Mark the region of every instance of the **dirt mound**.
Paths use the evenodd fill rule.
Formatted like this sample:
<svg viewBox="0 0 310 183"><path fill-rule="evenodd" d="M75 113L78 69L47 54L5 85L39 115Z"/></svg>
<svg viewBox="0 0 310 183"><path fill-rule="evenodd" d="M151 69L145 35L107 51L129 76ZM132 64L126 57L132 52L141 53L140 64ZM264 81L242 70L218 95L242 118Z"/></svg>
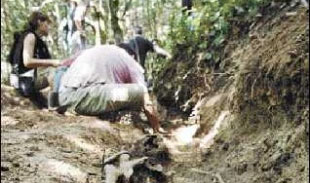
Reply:
<svg viewBox="0 0 310 183"><path fill-rule="evenodd" d="M289 16L288 12L279 15L279 17L264 26L271 27L271 33L267 33L263 30L255 32L245 48L241 49L241 47L236 48L242 50L242 54L235 54L231 58L240 71L235 77L235 83L237 90L235 93L233 109L238 111L245 110L251 106L256 106L267 107L263 110L272 112L273 111L281 110L289 115L297 113L309 104L309 92L307 88L309 87L309 24L307 23L309 19L307 13L303 10L296 10L294 16Z"/></svg>
<svg viewBox="0 0 310 183"><path fill-rule="evenodd" d="M191 173L198 177L205 177L202 181L198 180L194 183L204 182L208 180L219 179L214 175L219 175L224 182L254 183L307 182L309 175L308 157L309 153L309 58L309 23L308 12L302 7L285 7L275 16L268 16L256 23L250 32L248 38L231 43L230 47L231 51L224 64L230 68L229 73L235 73L226 81L226 87L220 89L217 94L222 96L215 100L217 96L207 96L200 107L201 125L199 136L203 137L212 127L223 110L229 110L231 118L216 137L213 146L204 153L203 162L200 166L199 171L193 171L189 173L185 173L184 177L189 177Z"/></svg>
<svg viewBox="0 0 310 183"><path fill-rule="evenodd" d="M281 2L276 2L262 10L260 18L248 25L246 33L233 35L223 51L224 57L219 67L226 72L218 75L212 75L211 69L201 72L205 68L200 65L199 56L189 62L172 63L160 74L163 79L159 81L156 91L162 103L172 107L183 106L190 116L191 123L200 126L190 144L184 147L191 150L186 159L192 159L190 164L174 162L171 169L178 171L174 176L174 182L182 183L188 182L203 183L207 182L270 183L307 182L309 175L309 166L308 162L309 150L309 43L309 21L308 12L303 6L296 4L291 5ZM201 160L196 160L200 151L203 155ZM186 136L189 131L184 131L182 137ZM208 83L212 83L210 91Z"/></svg>

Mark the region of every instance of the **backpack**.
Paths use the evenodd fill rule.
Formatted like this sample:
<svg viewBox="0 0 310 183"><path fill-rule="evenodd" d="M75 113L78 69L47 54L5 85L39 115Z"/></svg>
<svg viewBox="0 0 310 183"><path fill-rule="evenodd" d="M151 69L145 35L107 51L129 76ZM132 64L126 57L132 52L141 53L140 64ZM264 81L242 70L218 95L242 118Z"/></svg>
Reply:
<svg viewBox="0 0 310 183"><path fill-rule="evenodd" d="M27 30L25 31L15 32L14 35L14 41L9 53L8 58L7 58L12 67L12 73L17 74L23 73L32 69L24 67L23 58L23 48L24 44L23 42L26 35L32 31ZM34 55L35 58L39 58L46 59L51 58L51 56L47 47L45 43L34 33L36 40L35 46Z"/></svg>
<svg viewBox="0 0 310 183"><path fill-rule="evenodd" d="M23 34L23 32L15 32L13 37L14 37L13 45L12 46L9 53L8 58L7 58L12 67L17 64L18 61L14 58L16 54L18 43L22 40L20 40ZM17 54L20 55L21 57L21 54Z"/></svg>

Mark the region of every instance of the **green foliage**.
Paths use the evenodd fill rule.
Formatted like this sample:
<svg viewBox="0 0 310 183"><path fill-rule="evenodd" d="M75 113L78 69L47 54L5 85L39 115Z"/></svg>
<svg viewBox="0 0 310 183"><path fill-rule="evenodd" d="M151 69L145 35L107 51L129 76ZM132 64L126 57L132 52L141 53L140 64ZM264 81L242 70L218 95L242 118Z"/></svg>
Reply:
<svg viewBox="0 0 310 183"><path fill-rule="evenodd" d="M118 16L120 26L127 39L131 37L129 32L135 25L139 25L143 27L145 36L151 39L157 39L163 44L159 44L171 51L173 55L180 56L181 59L187 60L191 60L191 56L198 52L206 53L203 57L207 62L218 62L219 58L219 53L215 50L219 50L224 45L231 28L230 23L231 19L235 18L239 21L250 19L256 15L260 6L271 0L193 0L194 6L191 17L183 13L179 5L180 1L172 0L153 0L149 1L133 0L125 0L115 4L116 12L113 13ZM65 1L59 0L49 1L51 0L18 0L6 0L1 2L1 62L5 61L6 56L13 40L13 32L17 31L22 29L26 22L27 18L30 14L32 7L38 7L45 3L42 10L50 16L53 21L51 27L49 40L50 50L54 58L63 58L65 54L60 42L61 34L58 29L61 20L65 15ZM110 25L111 13L107 7L107 1L102 1L101 5L97 6L101 15L102 24L100 28L105 30L101 32L103 40L111 39L112 35L112 28L116 23ZM164 60L152 59L153 65L157 69L162 67L166 64ZM89 43L93 45L96 37L92 30L89 29L88 34ZM96 0L94 4L99 5L99 1ZM129 21L129 24L124 23Z"/></svg>
<svg viewBox="0 0 310 183"><path fill-rule="evenodd" d="M1 62L5 61L7 55L11 45L13 41L13 36L14 32L22 30L26 24L32 10L37 7L42 6L40 11L44 12L46 14L51 18L53 23L50 27L50 32L51 40L57 43L57 24L54 7L55 4L61 4L57 1L47 2L43 7L42 5L42 1L37 0L23 1L7 0L5 1L1 1L1 39L5 44L1 45L1 55L4 55L1 58ZM58 55L57 49L54 48L50 50L53 52L53 55Z"/></svg>
<svg viewBox="0 0 310 183"><path fill-rule="evenodd" d="M259 7L271 1L269 0L224 0L220 1L216 0L203 0L196 3L191 16L187 16L187 14L183 14L178 10L172 13L169 20L170 26L170 30L166 44L177 53L180 45L187 47L194 48L191 50L187 49L188 54L194 54L192 51L211 49L215 50L223 45L230 31L230 20L237 17L241 22L245 19L250 19L256 16L258 11ZM209 50L204 57L206 60L210 60L214 59L215 63L219 60L218 56L214 56Z"/></svg>

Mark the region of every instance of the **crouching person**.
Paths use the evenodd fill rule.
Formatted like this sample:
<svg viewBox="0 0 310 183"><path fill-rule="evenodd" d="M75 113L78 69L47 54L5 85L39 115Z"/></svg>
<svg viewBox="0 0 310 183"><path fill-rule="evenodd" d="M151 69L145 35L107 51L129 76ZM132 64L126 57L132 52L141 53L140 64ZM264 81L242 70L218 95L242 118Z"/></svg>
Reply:
<svg viewBox="0 0 310 183"><path fill-rule="evenodd" d="M159 121L157 117L152 103L149 96L144 78L144 70L124 49L111 45L101 45L85 50L79 55L68 69L61 79L59 91L59 105L82 115L101 115L105 113L125 109L142 109L146 115L152 127L155 132L160 132L160 128Z"/></svg>

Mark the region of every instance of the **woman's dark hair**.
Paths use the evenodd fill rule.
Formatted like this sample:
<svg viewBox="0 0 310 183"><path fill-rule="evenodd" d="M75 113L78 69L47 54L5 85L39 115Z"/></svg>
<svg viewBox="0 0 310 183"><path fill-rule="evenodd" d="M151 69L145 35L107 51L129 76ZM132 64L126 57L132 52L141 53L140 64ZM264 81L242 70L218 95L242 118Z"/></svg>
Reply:
<svg viewBox="0 0 310 183"><path fill-rule="evenodd" d="M47 16L42 13L38 11L36 11L32 13L30 17L27 26L26 24L26 29L33 31L37 30L39 25L39 21L43 22L46 21L51 22L49 18L47 17L49 16Z"/></svg>

